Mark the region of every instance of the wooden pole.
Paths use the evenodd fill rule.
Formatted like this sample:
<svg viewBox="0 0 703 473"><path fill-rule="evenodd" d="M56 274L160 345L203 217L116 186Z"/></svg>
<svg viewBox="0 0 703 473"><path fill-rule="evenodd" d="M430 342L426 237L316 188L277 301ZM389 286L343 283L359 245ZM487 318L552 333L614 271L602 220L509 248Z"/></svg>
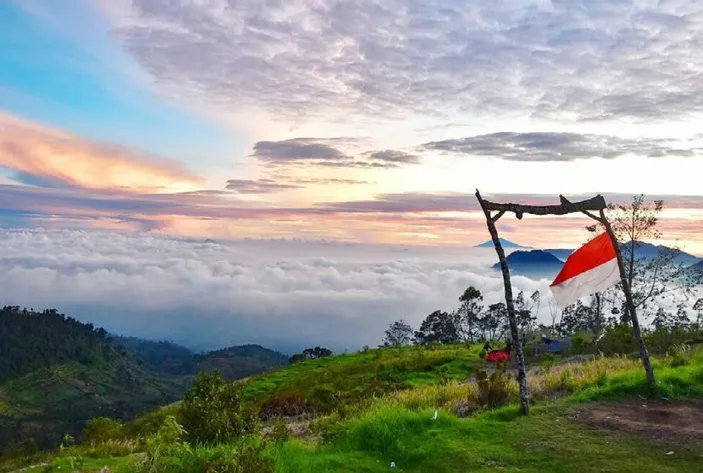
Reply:
<svg viewBox="0 0 703 473"><path fill-rule="evenodd" d="M495 218L491 216L490 211L487 207L478 190L476 190L476 196L486 217L488 229L492 239L494 246L499 258L503 278L510 331L515 351L518 364L518 377L517 379L519 386L521 406L520 412L525 415L529 415L529 394L528 390L523 348L519 335L516 317L509 270L504 251L501 244L495 224L495 221L502 216L505 211L511 209L500 209L498 214Z"/></svg>
<svg viewBox="0 0 703 473"><path fill-rule="evenodd" d="M617 261L621 279L621 283L625 297L627 306L632 323L633 331L636 340L638 344L642 363L646 373L648 384L651 390L655 390L657 386L647 347L643 338L635 306L621 254L617 238L610 224L605 215L604 210L600 210L600 218L598 219L603 225L615 249Z"/></svg>

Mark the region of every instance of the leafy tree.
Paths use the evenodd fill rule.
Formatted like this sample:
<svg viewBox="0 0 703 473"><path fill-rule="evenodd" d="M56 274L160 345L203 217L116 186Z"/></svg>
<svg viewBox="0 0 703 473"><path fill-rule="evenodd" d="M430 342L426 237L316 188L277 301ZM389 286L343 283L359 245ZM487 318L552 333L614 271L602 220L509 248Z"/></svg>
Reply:
<svg viewBox="0 0 703 473"><path fill-rule="evenodd" d="M608 218L619 243L625 269L625 275L631 290L636 310L644 317L655 312L658 306L655 302L668 298L675 302L680 302L691 295L695 287L703 281L700 273L691 271L682 263L676 262L681 250L677 247L670 248L662 247L655 256L638 256L637 251L643 245L645 240L659 240L662 235L658 228L659 218L665 203L660 199L646 204L643 194L635 197L630 204L608 204ZM619 284L604 294L621 316L621 322L630 323L630 315L626 305L621 297L622 289ZM598 232L598 225L587 227L590 232Z"/></svg>
<svg viewBox="0 0 703 473"><path fill-rule="evenodd" d="M400 319L400 320L393 322L385 332L385 336L383 342L383 347L398 347L408 345L412 342L413 330L411 326Z"/></svg>
<svg viewBox="0 0 703 473"><path fill-rule="evenodd" d="M196 378L190 389L185 393L180 412L183 426L190 440L195 442L220 443L254 433L258 427L258 417L256 412L250 404L244 402L241 384L226 382L217 371L210 373L202 371Z"/></svg>
<svg viewBox="0 0 703 473"><path fill-rule="evenodd" d="M454 317L443 311L437 310L428 315L422 323L419 331L415 331L415 343L424 345L436 342L444 344L451 343L455 343L459 341L459 336Z"/></svg>
<svg viewBox="0 0 703 473"><path fill-rule="evenodd" d="M685 329L689 327L691 323L686 306L681 302L677 307L677 311L673 313L667 311L663 308L659 307L653 319L652 324L657 330L662 329L672 330L681 329Z"/></svg>
<svg viewBox="0 0 703 473"><path fill-rule="evenodd" d="M508 314L506 304L501 302L499 303L491 304L484 313L484 314L481 320L481 327L484 339L493 340L497 340L502 339L507 330Z"/></svg>
<svg viewBox="0 0 703 473"><path fill-rule="evenodd" d="M515 310L519 329L524 333L528 332L533 328L537 318L533 313L534 307L538 305L540 300L540 295L539 291L535 291L529 298L529 304L525 299L524 292L520 290L515 300Z"/></svg>
<svg viewBox="0 0 703 473"><path fill-rule="evenodd" d="M563 335L573 335L579 332L590 332L597 336L601 334L607 325L603 315L600 311L600 298L592 297L588 306L580 300L564 309L558 332Z"/></svg>
<svg viewBox="0 0 703 473"><path fill-rule="evenodd" d="M469 286L459 298L461 305L455 313L455 323L459 337L462 341L471 343L476 341L480 338L481 332L481 314L483 310L483 297L480 291L472 286Z"/></svg>
<svg viewBox="0 0 703 473"><path fill-rule="evenodd" d="M703 329L703 298L699 298L694 304L693 306L693 310L697 313L697 316L696 323L699 329Z"/></svg>
<svg viewBox="0 0 703 473"><path fill-rule="evenodd" d="M318 347L304 349L302 353L295 354L289 358L289 363L293 364L308 360L312 360L326 357L334 355L332 351L326 348L323 348L318 346Z"/></svg>

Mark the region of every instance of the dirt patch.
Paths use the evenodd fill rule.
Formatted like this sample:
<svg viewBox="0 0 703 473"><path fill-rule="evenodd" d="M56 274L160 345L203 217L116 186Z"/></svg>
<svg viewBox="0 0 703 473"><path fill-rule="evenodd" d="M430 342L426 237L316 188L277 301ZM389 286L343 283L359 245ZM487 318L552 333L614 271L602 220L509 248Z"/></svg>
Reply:
<svg viewBox="0 0 703 473"><path fill-rule="evenodd" d="M579 409L572 414L573 419L586 424L623 432L641 435L654 439L661 440L678 444L685 443L694 443L699 444L703 439L703 404L697 403L685 403L638 401L590 405Z"/></svg>

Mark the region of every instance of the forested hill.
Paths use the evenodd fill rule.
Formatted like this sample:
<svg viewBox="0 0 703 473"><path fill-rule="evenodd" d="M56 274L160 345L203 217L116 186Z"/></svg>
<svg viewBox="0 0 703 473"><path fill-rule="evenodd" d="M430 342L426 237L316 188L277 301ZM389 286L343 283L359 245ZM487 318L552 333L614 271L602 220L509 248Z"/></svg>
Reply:
<svg viewBox="0 0 703 473"><path fill-rule="evenodd" d="M195 354L187 348L171 342L165 341L151 341L133 337L112 336L114 342L133 354L137 359L147 367L153 370L173 375L182 375L191 374L196 371L196 367Z"/></svg>
<svg viewBox="0 0 703 473"><path fill-rule="evenodd" d="M213 371L218 370L225 379L234 379L246 377L268 370L272 368L284 366L288 364L288 357L278 352L256 345L243 345L210 352L196 357L196 362L199 370Z"/></svg>
<svg viewBox="0 0 703 473"><path fill-rule="evenodd" d="M69 362L76 362L89 366L108 362L115 353L104 329L96 329L90 324L83 324L54 310L46 310L40 313L7 305L0 310L0 382L19 377L37 370Z"/></svg>
<svg viewBox="0 0 703 473"><path fill-rule="evenodd" d="M254 345L235 347L204 354L195 354L186 348L169 342L156 342L135 338L110 336L104 329L85 324L52 310L37 312L16 307L4 307L0 312L0 453L9 446L31 441L43 448L55 447L64 434L79 435L86 421L95 417L109 417L115 419L128 419L142 412L178 400L190 384L194 375L201 370L211 371L217 369L228 379L242 378L287 364L287 358L282 354Z"/></svg>
<svg viewBox="0 0 703 473"><path fill-rule="evenodd" d="M237 379L245 377L288 364L288 357L281 353L256 345L244 345L231 347L200 354L196 354L187 348L171 342L165 341L156 342L132 337L124 337L114 336L114 341L136 357L146 368L163 373L174 375L193 375L202 370L209 371L218 370L225 379Z"/></svg>

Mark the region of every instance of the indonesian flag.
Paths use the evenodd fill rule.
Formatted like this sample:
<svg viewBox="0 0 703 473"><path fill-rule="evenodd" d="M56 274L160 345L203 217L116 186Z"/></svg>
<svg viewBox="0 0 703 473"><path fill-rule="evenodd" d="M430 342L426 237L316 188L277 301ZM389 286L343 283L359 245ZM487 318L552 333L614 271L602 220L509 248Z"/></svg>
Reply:
<svg viewBox="0 0 703 473"><path fill-rule="evenodd" d="M576 302L579 298L602 291L620 282L620 278L615 249L607 233L603 233L587 243L570 255L567 259L561 271L550 286L552 292L557 302L562 308Z"/></svg>

